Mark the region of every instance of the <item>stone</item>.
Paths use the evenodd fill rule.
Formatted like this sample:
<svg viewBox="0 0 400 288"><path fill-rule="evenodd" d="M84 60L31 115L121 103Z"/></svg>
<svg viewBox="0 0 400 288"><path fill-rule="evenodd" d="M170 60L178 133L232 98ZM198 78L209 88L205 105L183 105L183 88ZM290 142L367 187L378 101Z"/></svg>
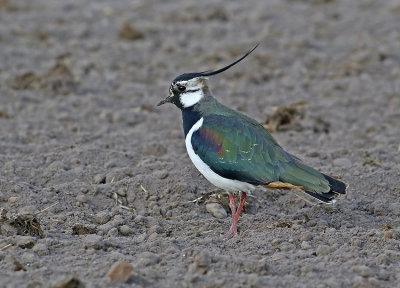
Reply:
<svg viewBox="0 0 400 288"><path fill-rule="evenodd" d="M18 198L13 196L8 198L8 203L13 204L17 201Z"/></svg>
<svg viewBox="0 0 400 288"><path fill-rule="evenodd" d="M119 260L113 264L107 273L106 276L113 280L118 280L122 282L127 282L130 276L133 269L132 265L125 261L121 260Z"/></svg>
<svg viewBox="0 0 400 288"><path fill-rule="evenodd" d="M316 250L316 255L319 256L323 256L327 255L331 252L331 248L327 245L319 245Z"/></svg>
<svg viewBox="0 0 400 288"><path fill-rule="evenodd" d="M98 249L96 250L103 248L104 244L103 241L102 236L94 234L90 234L83 238L82 243L85 248L89 248Z"/></svg>
<svg viewBox="0 0 400 288"><path fill-rule="evenodd" d="M39 243L35 245L32 250L38 255L41 256L49 255L49 250L46 244L42 243Z"/></svg>
<svg viewBox="0 0 400 288"><path fill-rule="evenodd" d="M111 160L107 162L104 164L104 167L108 169L112 168L117 167L117 162L115 160Z"/></svg>
<svg viewBox="0 0 400 288"><path fill-rule="evenodd" d="M10 270L15 271L27 271L25 267L14 257L8 254L9 255L6 255L3 261L6 265L7 266L9 266Z"/></svg>
<svg viewBox="0 0 400 288"><path fill-rule="evenodd" d="M154 265L160 262L161 259L160 256L151 252L144 252L139 255L135 263L138 266L144 267Z"/></svg>
<svg viewBox="0 0 400 288"><path fill-rule="evenodd" d="M87 201L87 199L86 195L82 194L80 194L76 196L76 201L80 203L86 203Z"/></svg>
<svg viewBox="0 0 400 288"><path fill-rule="evenodd" d="M219 219L222 219L227 217L227 213L225 209L220 205L222 204L216 203L208 203L207 205L206 203L206 208L207 212L214 216L215 217Z"/></svg>
<svg viewBox="0 0 400 288"><path fill-rule="evenodd" d="M111 218L108 212L109 211L100 211L102 212L98 212L95 216L95 220L97 224L101 225L107 223Z"/></svg>
<svg viewBox="0 0 400 288"><path fill-rule="evenodd" d="M360 275L360 276L364 277L368 277L372 276L372 272L370 268L364 265L357 265L359 266L354 266L352 270Z"/></svg>
<svg viewBox="0 0 400 288"><path fill-rule="evenodd" d="M313 238L312 234L308 232L305 232L301 234L300 239L302 241L311 241Z"/></svg>
<svg viewBox="0 0 400 288"><path fill-rule="evenodd" d="M107 233L107 237L117 237L119 233L117 228L115 227L111 228Z"/></svg>
<svg viewBox="0 0 400 288"><path fill-rule="evenodd" d="M148 238L149 240L153 240L157 238L159 235L157 232L154 232L150 234Z"/></svg>
<svg viewBox="0 0 400 288"><path fill-rule="evenodd" d="M77 278L73 276L68 276L66 279L58 283L51 287L58 288L72 288L70 287L79 288L85 288L85 285Z"/></svg>
<svg viewBox="0 0 400 288"><path fill-rule="evenodd" d="M209 266L211 262L209 254L205 251L201 251L195 256L194 261L198 267L207 267Z"/></svg>
<svg viewBox="0 0 400 288"><path fill-rule="evenodd" d="M124 236L128 236L132 234L133 234L133 230L127 225L123 225L119 227L119 232L122 233L120 234Z"/></svg>
<svg viewBox="0 0 400 288"><path fill-rule="evenodd" d="M93 180L93 184L104 184L106 179L106 176L103 174L98 174L94 176Z"/></svg>
<svg viewBox="0 0 400 288"><path fill-rule="evenodd" d="M105 179L105 183L113 183L117 182L121 180L126 176L123 172L119 171L113 171L107 174Z"/></svg>
<svg viewBox="0 0 400 288"><path fill-rule="evenodd" d="M156 178L160 179L164 179L168 177L168 175L169 175L167 170L157 170L159 171L155 171L153 174Z"/></svg>
<svg viewBox="0 0 400 288"><path fill-rule="evenodd" d="M311 249L312 247L310 243L311 242L305 241L304 240L301 244L301 249L306 250Z"/></svg>
<svg viewBox="0 0 400 288"><path fill-rule="evenodd" d="M384 238L388 239L392 238L392 233L390 232L386 232L388 231L384 232Z"/></svg>
<svg viewBox="0 0 400 288"><path fill-rule="evenodd" d="M379 255L375 258L375 263L378 265L389 265L390 263L390 259L385 255L381 255L383 254Z"/></svg>

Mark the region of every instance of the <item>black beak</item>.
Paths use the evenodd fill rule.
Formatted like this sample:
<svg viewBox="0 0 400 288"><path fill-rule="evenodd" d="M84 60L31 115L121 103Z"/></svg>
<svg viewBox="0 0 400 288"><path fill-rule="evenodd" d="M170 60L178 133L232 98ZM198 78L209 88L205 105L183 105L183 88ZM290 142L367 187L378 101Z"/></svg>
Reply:
<svg viewBox="0 0 400 288"><path fill-rule="evenodd" d="M170 96L167 97L159 102L156 106L160 106L166 103L171 103L173 98Z"/></svg>

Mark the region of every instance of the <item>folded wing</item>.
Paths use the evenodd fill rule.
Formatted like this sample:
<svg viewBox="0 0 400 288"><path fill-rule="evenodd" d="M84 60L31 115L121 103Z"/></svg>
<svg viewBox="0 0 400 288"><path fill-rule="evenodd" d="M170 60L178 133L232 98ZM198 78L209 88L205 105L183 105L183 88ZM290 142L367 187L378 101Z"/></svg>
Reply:
<svg viewBox="0 0 400 288"><path fill-rule="evenodd" d="M204 117L203 125L198 130L193 133L191 141L195 152L213 171L226 178L245 182L257 185L264 185L269 183L278 181L291 184L302 187L303 190L319 194L329 193L331 190L330 184L325 175L302 163L299 159L283 150L275 141L269 133L258 123L246 121L238 117L231 117L220 115L212 115Z"/></svg>

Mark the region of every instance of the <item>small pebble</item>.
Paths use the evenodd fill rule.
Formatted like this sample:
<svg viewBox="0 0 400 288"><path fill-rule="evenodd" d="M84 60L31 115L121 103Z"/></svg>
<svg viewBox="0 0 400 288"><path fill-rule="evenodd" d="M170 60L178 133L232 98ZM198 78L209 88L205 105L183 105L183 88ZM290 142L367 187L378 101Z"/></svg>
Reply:
<svg viewBox="0 0 400 288"><path fill-rule="evenodd" d="M48 167L49 168L55 170L69 170L69 167L65 165L65 164L60 161L55 161L51 163Z"/></svg>
<svg viewBox="0 0 400 288"><path fill-rule="evenodd" d="M125 175L123 172L115 171L114 171L107 174L105 180L106 183L114 183L119 181L125 177Z"/></svg>
<svg viewBox="0 0 400 288"><path fill-rule="evenodd" d="M32 250L38 255L41 256L49 255L49 250L46 244L42 243L39 243L35 245Z"/></svg>
<svg viewBox="0 0 400 288"><path fill-rule="evenodd" d="M16 202L17 201L17 197L9 197L8 199L8 203L12 204Z"/></svg>
<svg viewBox="0 0 400 288"><path fill-rule="evenodd" d="M135 264L142 267L154 265L160 262L161 259L160 256L151 252L142 252L136 259Z"/></svg>
<svg viewBox="0 0 400 288"><path fill-rule="evenodd" d="M322 256L327 255L331 252L331 248L327 245L319 245L316 250L316 255L318 256Z"/></svg>
<svg viewBox="0 0 400 288"><path fill-rule="evenodd" d="M76 196L76 201L80 203L86 203L87 201L86 195L82 194Z"/></svg>
<svg viewBox="0 0 400 288"><path fill-rule="evenodd" d="M111 160L107 162L104 164L104 167L108 169L113 168L117 166L117 163L113 160Z"/></svg>
<svg viewBox="0 0 400 288"><path fill-rule="evenodd" d="M361 239L360 239L356 237L352 237L350 240L350 245L353 246L358 247L362 247L362 243Z"/></svg>
<svg viewBox="0 0 400 288"><path fill-rule="evenodd" d="M302 241L309 241L313 239L313 237L311 233L305 232L307 233L302 233L300 239Z"/></svg>
<svg viewBox="0 0 400 288"><path fill-rule="evenodd" d="M101 249L102 248L104 244L101 236L99 235L94 234L90 234L83 238L82 243L85 248Z"/></svg>
<svg viewBox="0 0 400 288"><path fill-rule="evenodd" d="M279 239L274 239L269 243L273 246L278 246L281 242L281 240Z"/></svg>
<svg viewBox="0 0 400 288"><path fill-rule="evenodd" d="M390 260L387 256L380 254L382 255L378 255L375 259L375 263L378 265L388 265L390 264Z"/></svg>
<svg viewBox="0 0 400 288"><path fill-rule="evenodd" d="M104 184L105 182L106 176L102 174L98 174L94 176L93 180L93 184Z"/></svg>
<svg viewBox="0 0 400 288"><path fill-rule="evenodd" d="M306 153L306 156L309 157L318 157L319 155L319 153L315 151L313 151Z"/></svg>
<svg viewBox="0 0 400 288"><path fill-rule="evenodd" d="M110 229L107 234L107 237L117 237L119 234L118 229L115 227L114 227Z"/></svg>
<svg viewBox="0 0 400 288"><path fill-rule="evenodd" d="M152 174L159 179L164 179L168 177L168 172L165 170L158 170L160 171L156 171Z"/></svg>
<svg viewBox="0 0 400 288"><path fill-rule="evenodd" d="M125 283L129 278L133 269L132 265L125 261L121 260L119 260L113 264L107 273L106 276L113 280L118 280Z"/></svg>
<svg viewBox="0 0 400 288"><path fill-rule="evenodd" d="M123 225L119 227L119 232L122 233L120 234L124 236L128 236L132 234L133 234L133 230L127 225Z"/></svg>
<svg viewBox="0 0 400 288"><path fill-rule="evenodd" d="M215 217L219 219L225 218L227 217L227 213L225 209L218 203L208 203L207 205L206 203L206 208L207 212L211 214Z"/></svg>
<svg viewBox="0 0 400 288"><path fill-rule="evenodd" d="M84 288L85 286L83 282L82 282L77 278L71 275L65 279L51 287L58 288L67 288L71 287L80 288Z"/></svg>
<svg viewBox="0 0 400 288"><path fill-rule="evenodd" d="M111 218L109 214L108 215L108 211L102 211L100 212L95 215L95 219L96 223L101 225L107 223Z"/></svg>
<svg viewBox="0 0 400 288"><path fill-rule="evenodd" d="M307 241L303 241L301 244L301 249L306 250L310 249L312 248L311 244Z"/></svg>
<svg viewBox="0 0 400 288"><path fill-rule="evenodd" d="M361 265L353 267L353 271L360 274L363 277L367 277L371 276L371 272L372 272L370 268L364 265Z"/></svg>
<svg viewBox="0 0 400 288"><path fill-rule="evenodd" d="M126 189L122 187L118 189L116 193L120 196L123 197L127 196L126 195Z"/></svg>
<svg viewBox="0 0 400 288"><path fill-rule="evenodd" d="M154 225L150 227L148 233L150 234L154 232L158 233L162 233L163 231L162 227L159 225Z"/></svg>
<svg viewBox="0 0 400 288"><path fill-rule="evenodd" d="M205 251L200 251L195 257L194 261L198 267L207 267L209 266L211 262L209 254Z"/></svg>
<svg viewBox="0 0 400 288"><path fill-rule="evenodd" d="M126 193L127 204L128 203L134 203L137 197L137 196L135 192L131 190L128 190Z"/></svg>
<svg viewBox="0 0 400 288"><path fill-rule="evenodd" d="M159 234L156 232L154 232L150 234L148 238L149 240L153 240L157 238Z"/></svg>
<svg viewBox="0 0 400 288"><path fill-rule="evenodd" d="M392 238L392 233L389 232L385 232L384 234L384 238L388 239Z"/></svg>

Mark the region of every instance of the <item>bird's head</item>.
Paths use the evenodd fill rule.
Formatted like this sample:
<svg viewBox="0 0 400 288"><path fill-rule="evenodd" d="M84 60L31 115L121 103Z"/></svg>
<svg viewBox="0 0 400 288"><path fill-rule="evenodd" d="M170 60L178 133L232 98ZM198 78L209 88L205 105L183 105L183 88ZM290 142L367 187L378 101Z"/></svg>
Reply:
<svg viewBox="0 0 400 288"><path fill-rule="evenodd" d="M245 58L258 47L259 43L256 46L239 59L232 63L224 67L214 71L207 71L195 73L187 73L177 76L172 82L169 91L170 95L163 100L158 103L157 106L167 103L171 103L175 104L178 108L182 109L187 108L193 106L203 99L208 92L207 80L209 76L215 75L225 71L239 62Z"/></svg>

